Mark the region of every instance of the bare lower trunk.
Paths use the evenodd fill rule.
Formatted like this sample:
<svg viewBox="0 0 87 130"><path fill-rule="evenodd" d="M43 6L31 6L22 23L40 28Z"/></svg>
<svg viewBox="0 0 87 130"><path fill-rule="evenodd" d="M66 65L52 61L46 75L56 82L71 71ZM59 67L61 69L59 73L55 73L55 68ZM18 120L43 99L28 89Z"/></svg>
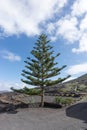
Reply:
<svg viewBox="0 0 87 130"><path fill-rule="evenodd" d="M44 90L42 88L41 100L41 107L44 107Z"/></svg>

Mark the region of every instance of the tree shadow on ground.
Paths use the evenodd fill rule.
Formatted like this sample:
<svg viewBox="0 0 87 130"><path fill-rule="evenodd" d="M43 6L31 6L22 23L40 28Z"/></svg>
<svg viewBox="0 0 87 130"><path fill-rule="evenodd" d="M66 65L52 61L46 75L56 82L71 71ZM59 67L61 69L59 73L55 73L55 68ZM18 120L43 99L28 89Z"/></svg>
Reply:
<svg viewBox="0 0 87 130"><path fill-rule="evenodd" d="M44 107L47 108L57 109L60 108L58 109L62 108L62 106L58 104L54 103L44 102Z"/></svg>
<svg viewBox="0 0 87 130"><path fill-rule="evenodd" d="M69 118L70 117L82 120L86 123L87 123L87 102L82 102L84 103L79 103L71 106L66 109L66 114ZM87 130L86 128L85 130Z"/></svg>

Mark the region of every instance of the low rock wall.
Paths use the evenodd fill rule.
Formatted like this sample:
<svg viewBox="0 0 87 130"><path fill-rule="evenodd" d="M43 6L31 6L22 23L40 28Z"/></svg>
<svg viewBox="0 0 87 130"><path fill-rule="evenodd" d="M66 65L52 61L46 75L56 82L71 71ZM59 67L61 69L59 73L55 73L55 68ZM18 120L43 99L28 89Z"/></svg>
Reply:
<svg viewBox="0 0 87 130"><path fill-rule="evenodd" d="M19 108L39 108L40 107L40 103L32 103L26 104L22 103L18 104L2 104L4 103L0 104L0 113L6 112L10 112L14 111Z"/></svg>

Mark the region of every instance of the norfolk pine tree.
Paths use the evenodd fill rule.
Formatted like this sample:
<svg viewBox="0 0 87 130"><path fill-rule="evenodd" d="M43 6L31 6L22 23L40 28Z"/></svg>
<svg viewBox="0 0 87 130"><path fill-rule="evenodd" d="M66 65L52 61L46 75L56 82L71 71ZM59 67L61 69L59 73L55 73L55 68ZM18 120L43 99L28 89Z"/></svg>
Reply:
<svg viewBox="0 0 87 130"><path fill-rule="evenodd" d="M61 73L59 72L67 66L65 65L61 67L62 68L57 67L58 62L55 62L55 58L57 58L60 54L58 53L55 57L54 54L53 47L49 44L50 42L45 34L41 34L43 35L40 35L32 51L31 52L32 56L33 54L33 58L27 57L27 60L23 62L27 63L26 64L25 69L26 67L26 70L22 70L22 76L26 77L24 78L26 79L21 79L22 81L23 82L30 85L39 86L41 89L41 107L45 106L44 105L44 95L45 87L55 85L62 82L63 81L69 77L68 75L66 78L58 78L54 80L52 80L52 77L57 76Z"/></svg>

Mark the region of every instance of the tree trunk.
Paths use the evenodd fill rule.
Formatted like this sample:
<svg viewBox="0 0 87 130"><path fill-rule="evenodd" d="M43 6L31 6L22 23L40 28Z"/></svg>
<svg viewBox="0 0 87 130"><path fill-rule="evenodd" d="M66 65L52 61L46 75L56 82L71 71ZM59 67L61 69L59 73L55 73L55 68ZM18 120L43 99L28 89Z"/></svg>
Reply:
<svg viewBox="0 0 87 130"><path fill-rule="evenodd" d="M44 89L42 89L41 100L41 107L44 107Z"/></svg>

